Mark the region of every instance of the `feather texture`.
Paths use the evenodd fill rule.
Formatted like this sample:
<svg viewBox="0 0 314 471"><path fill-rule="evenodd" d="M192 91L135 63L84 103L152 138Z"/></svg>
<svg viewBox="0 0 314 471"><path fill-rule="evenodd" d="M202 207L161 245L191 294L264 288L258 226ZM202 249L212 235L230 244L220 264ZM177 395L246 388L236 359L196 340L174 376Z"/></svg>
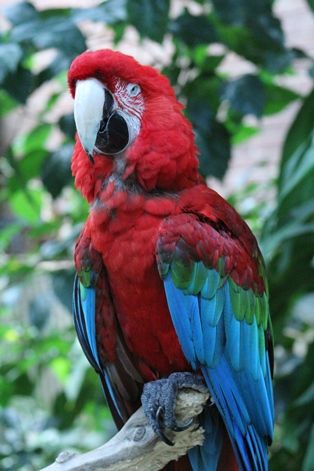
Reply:
<svg viewBox="0 0 314 471"><path fill-rule="evenodd" d="M95 303L96 295L96 291L94 287L84 287L80 282L78 276L76 276L74 285L73 298L73 307L74 321L79 341L86 356L91 364L101 377L102 382L105 386L108 392L118 414L122 417L118 402L107 371L101 367L96 344Z"/></svg>
<svg viewBox="0 0 314 471"><path fill-rule="evenodd" d="M165 377L175 371L197 371L202 373L215 403L203 416L206 435L204 446L192 450L189 454L194 471L247 471L267 469L267 445L271 440L273 428L273 403L271 377L273 362L271 327L268 306L268 291L263 261L254 236L236 211L214 191L207 188L198 172L198 160L192 127L182 112L183 107L177 100L168 80L151 67L142 66L131 57L109 50L85 52L73 61L68 76L70 90L74 98L77 81L94 78L108 90L123 114L129 112L118 98L118 85L126 90L129 83L140 86L142 107L136 136L119 156L100 155L96 147L91 161L77 138L72 161L72 170L76 185L90 204L90 213L75 250L75 262L80 281L76 277L73 301L75 327L85 354L101 378L108 402L118 426L122 425L138 406L143 382ZM169 464L168 470L189 469L186 457L177 464ZM135 101L131 110L137 111Z"/></svg>
<svg viewBox="0 0 314 471"><path fill-rule="evenodd" d="M172 318L183 350L194 369L201 369L210 391L227 427L233 446L243 470L267 470L267 442L272 440L273 420L273 400L271 391L268 387L270 383L270 370L266 350L265 353L267 365L265 376L259 358L258 334L256 320L251 324L236 319L230 303L229 287L227 283L220 290L224 291L225 302L221 316L216 327L206 328L200 328L201 323L206 315L206 310L196 309L192 299L198 300L196 295L187 295L173 284L170 273L164 280L165 289ZM194 470L216 469L196 466ZM218 330L221 336L216 336ZM205 307L210 308L210 304ZM175 298L176 302L171 301Z"/></svg>
<svg viewBox="0 0 314 471"><path fill-rule="evenodd" d="M74 322L78 338L82 348L88 360L100 377L106 398L118 427L121 427L125 421L136 409L139 405L139 393L143 380L140 374L134 365L133 361L119 333L117 331L116 343L117 355L114 361L104 361L98 351L99 345L97 341L96 311L96 294L97 290L95 286L84 286L76 275L74 283L73 296L73 308Z"/></svg>
<svg viewBox="0 0 314 471"><path fill-rule="evenodd" d="M157 257L163 279L169 311L183 351L194 370L201 370L216 406L222 417L230 437L241 471L259 470L264 471L268 469L267 447L272 439L274 418L269 349L266 343L266 332L270 332L270 323L267 296L265 292L259 291L257 282L250 286L250 279L246 277L244 288L236 280L241 279L242 273L232 271L232 253L229 252L229 267L226 266L226 255L228 240L223 245L219 246L221 235L217 230L212 245L220 252L213 258L197 251L198 240L208 228L204 223L200 223L192 216L185 215L180 222L179 217L169 218L160 229L160 238L157 242ZM194 450L191 454L191 461L194 471L217 469L203 464L201 451ZM169 246L167 240L178 240L171 247L171 257L165 248ZM198 237L189 240L189 235L193 230L198 229ZM168 270L163 262L164 255L167 262ZM236 256L241 258L241 247ZM210 431L210 423L205 421L206 426Z"/></svg>

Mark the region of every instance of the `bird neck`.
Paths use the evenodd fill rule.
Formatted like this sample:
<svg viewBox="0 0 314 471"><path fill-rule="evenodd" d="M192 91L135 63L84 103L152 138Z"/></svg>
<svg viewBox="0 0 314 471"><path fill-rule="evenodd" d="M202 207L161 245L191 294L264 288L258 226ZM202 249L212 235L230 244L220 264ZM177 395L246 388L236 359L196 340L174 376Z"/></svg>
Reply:
<svg viewBox="0 0 314 471"><path fill-rule="evenodd" d="M122 154L114 157L99 155L95 155L93 164L88 158L79 141L77 140L72 160L72 172L75 177L75 185L91 205L99 196L99 195L109 183L113 183L116 189L127 187L131 181L131 187L137 186L142 191L150 195L155 193L166 192L179 192L198 184L202 181L198 171L197 149L195 145L191 127L187 120L179 113L177 117L178 125L174 126L174 122L160 123L151 129L145 120L140 134L135 143Z"/></svg>

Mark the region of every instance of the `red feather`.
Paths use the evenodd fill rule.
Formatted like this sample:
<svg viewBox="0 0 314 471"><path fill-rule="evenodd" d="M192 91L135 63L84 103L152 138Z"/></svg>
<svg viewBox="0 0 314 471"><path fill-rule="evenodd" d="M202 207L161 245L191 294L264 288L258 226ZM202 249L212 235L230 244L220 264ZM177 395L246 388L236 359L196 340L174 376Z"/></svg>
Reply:
<svg viewBox="0 0 314 471"><path fill-rule="evenodd" d="M219 257L224 256L224 268L236 283L260 293L266 289L261 275L261 258L256 241L248 227L232 207L216 193L205 186L198 172L197 154L191 125L182 114L183 106L178 103L168 80L153 68L139 65L133 58L113 51L85 52L73 62L69 72L69 87L74 97L76 81L92 77L101 81L113 92L116 77L140 84L145 100L145 108L138 137L125 153L126 166L123 175L115 174L115 160L101 155L95 155L93 165L89 160L78 139L73 153L72 168L76 186L92 205L84 231L77 245L75 256L77 272L81 271L87 258L94 273L104 272L97 282L97 332L98 348L103 362L114 365L112 376L121 377L121 386L115 383L123 402L123 359L117 358L117 337L122 344L120 355L147 381L166 376L175 371L186 371L190 369L181 350L169 313L163 286L156 263L156 244L158 236L163 242L163 249L168 250L170 256L178 240L183 240L192 249L194 258L201 260L206 256L209 265L216 268ZM237 467L227 434L219 466L220 470L236 471ZM168 464L167 471L188 470L190 466L185 456L178 464ZM130 398L129 404L136 404L140 396L137 388L134 397ZM103 184L109 175L114 175L109 184ZM126 408L125 419L133 410Z"/></svg>

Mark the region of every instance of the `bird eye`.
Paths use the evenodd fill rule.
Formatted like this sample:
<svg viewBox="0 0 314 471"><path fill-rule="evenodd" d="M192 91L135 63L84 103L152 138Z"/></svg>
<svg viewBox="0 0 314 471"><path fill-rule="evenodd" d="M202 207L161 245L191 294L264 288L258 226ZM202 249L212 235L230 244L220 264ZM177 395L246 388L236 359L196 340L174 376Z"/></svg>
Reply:
<svg viewBox="0 0 314 471"><path fill-rule="evenodd" d="M129 96L134 97L138 95L141 91L141 89L139 85L130 83L127 86L127 91L129 95Z"/></svg>

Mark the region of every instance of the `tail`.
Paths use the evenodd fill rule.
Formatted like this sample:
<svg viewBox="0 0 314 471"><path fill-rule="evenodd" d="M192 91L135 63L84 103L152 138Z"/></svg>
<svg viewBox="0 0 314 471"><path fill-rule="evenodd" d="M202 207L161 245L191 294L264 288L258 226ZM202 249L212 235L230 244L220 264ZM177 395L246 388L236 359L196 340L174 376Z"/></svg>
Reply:
<svg viewBox="0 0 314 471"><path fill-rule="evenodd" d="M223 445L220 457L217 471L239 471L239 469L234 451L228 434L224 426L223 437Z"/></svg>
<svg viewBox="0 0 314 471"><path fill-rule="evenodd" d="M201 418L201 424L205 431L205 440L203 445L195 447L188 452L188 455L181 458L177 461L170 462L162 471L239 471L235 455L229 437L222 420L216 408L212 407L204 412Z"/></svg>

